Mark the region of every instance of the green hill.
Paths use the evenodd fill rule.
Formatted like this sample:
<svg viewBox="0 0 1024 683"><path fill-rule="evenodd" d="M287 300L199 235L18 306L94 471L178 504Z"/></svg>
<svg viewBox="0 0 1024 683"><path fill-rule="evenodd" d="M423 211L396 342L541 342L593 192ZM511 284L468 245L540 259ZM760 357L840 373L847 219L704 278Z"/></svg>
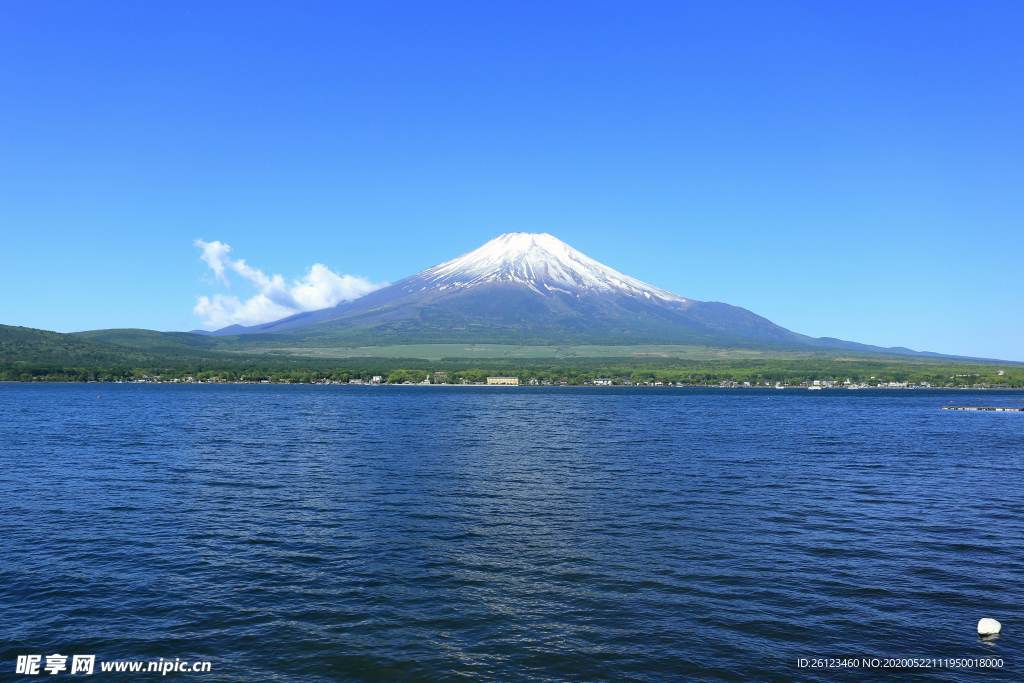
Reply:
<svg viewBox="0 0 1024 683"><path fill-rule="evenodd" d="M149 362L153 360L151 355L141 350L112 345L93 340L86 336L59 333L24 327L0 325L0 367L7 368L101 366L119 364L133 364Z"/></svg>
<svg viewBox="0 0 1024 683"><path fill-rule="evenodd" d="M630 381L656 380L701 384L731 380L758 383L782 381L792 383L816 379L929 382L936 386L1024 386L1024 364L891 355L845 351L794 352L683 345L639 346L544 346L433 344L350 347L322 343L310 347L276 335L247 335L243 337L211 337L199 334L131 329L101 330L67 334L22 327L0 325L0 380L51 381L109 380L146 376L236 379L269 379L279 381L308 381L317 378L345 379L377 375L415 379L437 370L449 371L451 379L476 380L489 374L514 374L521 377L580 383L599 377L612 377Z"/></svg>

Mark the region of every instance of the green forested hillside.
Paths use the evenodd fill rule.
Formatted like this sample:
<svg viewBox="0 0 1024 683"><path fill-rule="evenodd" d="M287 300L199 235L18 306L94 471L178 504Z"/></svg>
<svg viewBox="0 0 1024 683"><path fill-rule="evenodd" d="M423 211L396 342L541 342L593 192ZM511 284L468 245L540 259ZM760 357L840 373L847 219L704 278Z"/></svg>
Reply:
<svg viewBox="0 0 1024 683"><path fill-rule="evenodd" d="M173 374L202 371L215 367L234 369L264 362L261 358L219 349L202 336L185 333L166 333L143 330L112 330L67 334L22 327L0 325L0 380L24 380L47 379L55 380L110 379L149 373ZM294 365L285 361L283 367Z"/></svg>
<svg viewBox="0 0 1024 683"><path fill-rule="evenodd" d="M22 327L0 325L0 367L6 368L31 367L97 366L117 364L143 363L151 360L149 354L136 350L96 342L87 337Z"/></svg>
<svg viewBox="0 0 1024 683"><path fill-rule="evenodd" d="M582 383L601 377L623 382L666 382L690 384L716 384L723 381L794 384L819 379L867 383L894 382L929 383L935 386L999 386L1024 387L1024 364L846 353L792 353L705 347L533 347L464 345L339 348L288 346L273 336L215 337L186 333L167 333L144 330L106 330L69 334L0 325L0 380L41 381L113 380L144 377L177 378L194 377L233 380L309 381L326 378L340 381L381 375L393 381L421 381L429 372L446 371L451 381L477 381L492 374L512 374L525 380Z"/></svg>
<svg viewBox="0 0 1024 683"><path fill-rule="evenodd" d="M148 352L183 354L208 353L217 349L218 343L217 338L185 332L161 332L149 330L128 328L130 329L107 329L73 333L69 335L78 339L105 344L110 344Z"/></svg>

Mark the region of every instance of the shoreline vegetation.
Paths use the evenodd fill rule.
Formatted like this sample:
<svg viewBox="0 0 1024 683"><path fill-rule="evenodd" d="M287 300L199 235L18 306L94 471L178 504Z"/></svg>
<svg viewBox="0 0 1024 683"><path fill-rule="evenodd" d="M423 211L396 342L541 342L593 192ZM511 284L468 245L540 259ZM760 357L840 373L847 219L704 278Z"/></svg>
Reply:
<svg viewBox="0 0 1024 683"><path fill-rule="evenodd" d="M840 353L800 353L784 350L687 346L565 346L531 347L449 344L346 348L279 348L275 339L267 346L238 346L238 341L214 339L187 333L163 333L141 330L102 331L71 334L0 325L0 381L35 382L351 384L375 383L407 385L414 384L478 385L492 376L516 377L523 386L805 387L813 389L913 388L1024 389L1024 363L928 356Z"/></svg>
<svg viewBox="0 0 1024 683"><path fill-rule="evenodd" d="M230 369L211 367L178 370L153 368L0 368L0 382L76 382L134 384L309 384L332 385L471 386L487 386L487 377L501 376L518 378L520 386L679 387L748 388L780 389L784 388L827 389L1024 389L1024 371L1006 371L1001 375L989 368L937 367L903 367L869 370L842 373L851 367L813 368L797 361L782 365L765 363L763 367L714 367L609 368L605 371L572 367L510 368L506 365L488 368L447 369L391 368L373 365L371 369L305 369L299 368L277 369L260 368Z"/></svg>
<svg viewBox="0 0 1024 683"><path fill-rule="evenodd" d="M144 378L128 380L14 380L0 379L0 384L113 384L189 386L225 385L352 386L452 388L476 387L488 389L525 389L549 387L619 389L654 388L794 390L819 390L840 391L863 390L906 391L988 391L1024 392L1024 387L1014 387L1002 385L950 386L938 386L927 384L905 384L900 383L868 385L839 385L827 386L810 383L792 384L759 385L733 382L723 382L716 384L647 382L641 383L621 383L605 384L590 382L572 384L565 382L507 385L495 385L484 382L470 383L452 383L412 382L392 383L388 382L315 380L311 382L258 380L208 380L182 381Z"/></svg>

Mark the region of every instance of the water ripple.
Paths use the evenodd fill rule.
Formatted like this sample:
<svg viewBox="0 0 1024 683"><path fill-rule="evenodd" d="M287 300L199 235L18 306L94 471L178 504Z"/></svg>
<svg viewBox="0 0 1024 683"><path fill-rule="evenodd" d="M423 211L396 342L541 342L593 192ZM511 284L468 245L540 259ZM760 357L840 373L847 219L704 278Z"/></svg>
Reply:
<svg viewBox="0 0 1024 683"><path fill-rule="evenodd" d="M838 677L794 668L798 656L1004 657L1008 667L986 678L1019 681L1024 604L1024 420L1013 414L955 414L938 410L950 395L937 392L800 393L699 391L505 390L281 386L76 386L0 385L0 475L5 492L0 505L0 656L8 667L17 653L84 652L106 659L175 657L213 660L212 680L814 680ZM973 630L980 616L999 617L1007 631L996 641L980 642ZM933 670L921 679L968 681L978 672ZM1015 404L1020 395L985 392L984 402Z"/></svg>

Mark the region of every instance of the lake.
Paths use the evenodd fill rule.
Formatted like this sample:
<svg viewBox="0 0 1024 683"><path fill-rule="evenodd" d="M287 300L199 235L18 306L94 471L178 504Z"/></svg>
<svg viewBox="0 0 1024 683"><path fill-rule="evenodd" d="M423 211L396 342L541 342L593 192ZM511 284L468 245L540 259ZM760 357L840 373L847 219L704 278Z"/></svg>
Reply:
<svg viewBox="0 0 1024 683"><path fill-rule="evenodd" d="M694 680L863 680L869 671L798 668L800 658L1002 658L1003 669L985 671L988 680L1020 680L1024 635L1024 414L941 411L944 404L1024 405L1024 393L1001 392L299 386L41 385L0 384L0 643L3 671L12 672L19 653L96 653L97 660L178 658L213 662L210 674L176 673L177 680ZM919 680L974 681L979 669L916 671ZM981 616L999 618L1005 632L992 642L979 640L974 627Z"/></svg>

